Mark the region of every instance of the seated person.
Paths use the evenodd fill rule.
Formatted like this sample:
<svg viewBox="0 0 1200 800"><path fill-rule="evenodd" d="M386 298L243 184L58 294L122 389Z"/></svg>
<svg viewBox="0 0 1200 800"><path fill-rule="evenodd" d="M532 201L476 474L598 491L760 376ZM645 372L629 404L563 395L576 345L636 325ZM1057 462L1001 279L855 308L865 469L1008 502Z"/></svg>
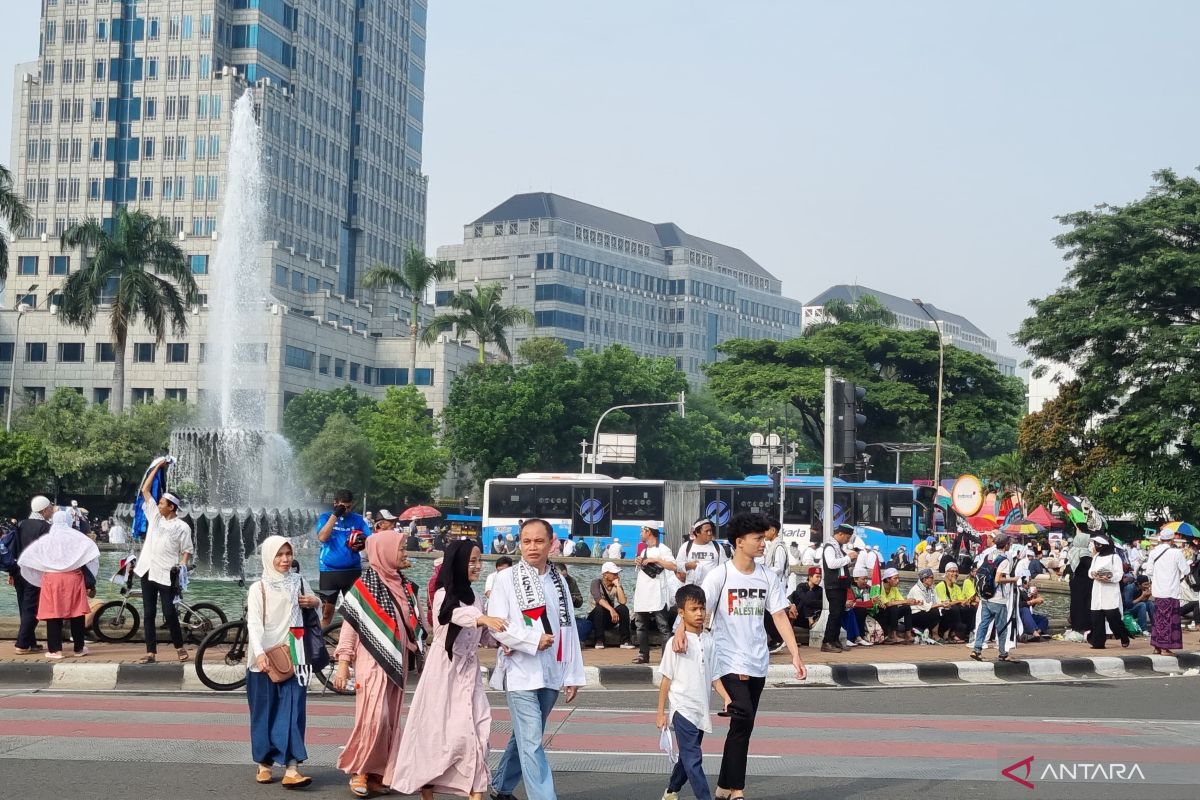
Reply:
<svg viewBox="0 0 1200 800"><path fill-rule="evenodd" d="M941 611L947 604L940 601L934 588L935 574L931 569L923 569L918 572L918 580L909 590L907 597L911 604L911 626L912 630L925 631L931 637L936 637L941 623Z"/></svg>
<svg viewBox="0 0 1200 800"><path fill-rule="evenodd" d="M905 546L900 545L889 560L887 562L885 566L895 568L898 570L910 570L914 568L914 563L908 553Z"/></svg>
<svg viewBox="0 0 1200 800"><path fill-rule="evenodd" d="M899 588L899 571L889 567L882 572L883 583L879 600L877 618L885 634L884 644L912 644L914 640L911 628L911 606L913 601L906 598Z"/></svg>
<svg viewBox="0 0 1200 800"><path fill-rule="evenodd" d="M1019 605L1019 611L1025 633L1020 640L1035 642L1041 641L1049 635L1049 620L1046 615L1034 612L1034 609L1045 602L1036 585L1018 589Z"/></svg>
<svg viewBox="0 0 1200 800"><path fill-rule="evenodd" d="M963 643L974 625L975 610L968 597L966 584L959 583L959 564L950 562L947 567L942 581L935 584L935 589L938 599L943 605L941 613L941 626L942 638L951 643ZM973 584L971 590L972 594L974 590Z"/></svg>
<svg viewBox="0 0 1200 800"><path fill-rule="evenodd" d="M1132 615L1135 620L1144 633L1148 633L1153 622L1153 600L1151 596L1150 581L1149 576L1143 575L1122 584L1122 594L1125 613Z"/></svg>
<svg viewBox="0 0 1200 800"><path fill-rule="evenodd" d="M798 644L805 647L808 643L809 633L821 614L824 606L824 591L821 585L822 571L820 567L814 566L808 568L806 582L800 585L788 598L790 605L787 612L795 629L804 632L804 636L797 636Z"/></svg>
<svg viewBox="0 0 1200 800"><path fill-rule="evenodd" d="M851 646L857 645L868 646L874 644L867 638L867 618L875 615L877 602L871 595L870 580L865 567L855 567L853 574L853 584L848 591L846 611L843 617L843 627L847 635L846 645Z"/></svg>
<svg viewBox="0 0 1200 800"><path fill-rule="evenodd" d="M610 561L606 561L601 567L601 577L592 581L589 592L595 605L589 615L593 626L595 649L605 649L606 632L614 626L618 629L620 647L624 649L634 649L630 636L630 615L626 595L618 577L622 569Z"/></svg>

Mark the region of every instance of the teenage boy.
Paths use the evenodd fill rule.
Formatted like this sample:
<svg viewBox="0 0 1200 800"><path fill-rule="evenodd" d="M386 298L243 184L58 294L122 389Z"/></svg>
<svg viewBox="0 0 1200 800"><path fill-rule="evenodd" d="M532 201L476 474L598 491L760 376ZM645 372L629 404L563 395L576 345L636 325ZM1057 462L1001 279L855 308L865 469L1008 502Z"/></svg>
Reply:
<svg viewBox="0 0 1200 800"><path fill-rule="evenodd" d="M782 583L754 559L764 553L768 520L760 514L743 513L734 516L729 523L729 534L733 542L733 552L729 561L709 572L703 584L708 612L712 614L716 672L731 699L729 731L726 738L717 790L719 798L743 797L749 742L760 697L764 687L770 661L763 613L770 613L790 655L797 680L805 680L807 671L799 652L787 612L789 606ZM672 646L677 654L688 651L687 631L681 626L676 632Z"/></svg>
<svg viewBox="0 0 1200 800"><path fill-rule="evenodd" d="M689 647L685 653L676 653L671 647L664 651L660 667L660 682L656 724L660 730L669 726L674 729L679 753L662 800L678 800L678 792L690 781L696 800L711 800L712 796L702 765L702 744L704 733L712 733L709 703L710 685L723 700L723 713L727 713L732 700L715 671L715 656L712 635L703 631L706 614L706 599L704 590L692 583L678 588L675 599L681 629L685 632Z"/></svg>

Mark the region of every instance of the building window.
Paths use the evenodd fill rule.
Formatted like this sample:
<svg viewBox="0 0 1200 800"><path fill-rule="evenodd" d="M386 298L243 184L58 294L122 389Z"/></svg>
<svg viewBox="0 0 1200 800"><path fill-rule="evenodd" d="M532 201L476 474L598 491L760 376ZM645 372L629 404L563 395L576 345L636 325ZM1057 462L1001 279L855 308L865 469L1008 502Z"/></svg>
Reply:
<svg viewBox="0 0 1200 800"><path fill-rule="evenodd" d="M50 275L68 275L70 266L70 256L50 256Z"/></svg>
<svg viewBox="0 0 1200 800"><path fill-rule="evenodd" d="M320 354L318 362L318 373L322 375L329 375L330 360L330 356L325 354Z"/></svg>
<svg viewBox="0 0 1200 800"><path fill-rule="evenodd" d="M26 342L26 350L25 361L32 363L45 363L47 359L47 344L43 342Z"/></svg>
<svg viewBox="0 0 1200 800"><path fill-rule="evenodd" d="M115 351L112 342L100 342L96 344L96 352L95 361L98 363L111 363L115 362Z"/></svg>
<svg viewBox="0 0 1200 800"><path fill-rule="evenodd" d="M373 385L375 378L375 368L368 366L364 366L363 371L363 383L366 385Z"/></svg>
<svg viewBox="0 0 1200 800"><path fill-rule="evenodd" d="M192 255L190 258L191 270L192 274L197 275L203 275L208 273L208 255Z"/></svg>
<svg viewBox="0 0 1200 800"><path fill-rule="evenodd" d="M84 363L84 345L81 341L74 343L58 343L58 361L61 363Z"/></svg>
<svg viewBox="0 0 1200 800"><path fill-rule="evenodd" d="M10 362L13 360L14 346L14 342L0 342L0 363L6 362Z"/></svg>
<svg viewBox="0 0 1200 800"><path fill-rule="evenodd" d="M106 387L93 388L93 403L99 405L108 403L111 395L111 389Z"/></svg>
<svg viewBox="0 0 1200 800"><path fill-rule="evenodd" d="M407 368L378 368L378 385L383 386L408 385L408 372Z"/></svg>
<svg viewBox="0 0 1200 800"><path fill-rule="evenodd" d="M308 371L312 370L315 353L313 351L288 345L285 345L285 365Z"/></svg>
<svg viewBox="0 0 1200 800"><path fill-rule="evenodd" d="M345 374L346 361L343 359L335 359L334 364L334 376L337 378L344 378Z"/></svg>
<svg viewBox="0 0 1200 800"><path fill-rule="evenodd" d="M134 343L134 363L154 363L155 359L155 343Z"/></svg>
<svg viewBox="0 0 1200 800"><path fill-rule="evenodd" d="M189 347L188 343L171 343L167 345L167 364L184 364L188 363Z"/></svg>
<svg viewBox="0 0 1200 800"><path fill-rule="evenodd" d="M26 401L30 404L40 404L45 402L45 387L26 386L25 389Z"/></svg>
<svg viewBox="0 0 1200 800"><path fill-rule="evenodd" d="M17 274L22 276L31 275L37 275L38 271L38 256L18 256L18 267Z"/></svg>
<svg viewBox="0 0 1200 800"><path fill-rule="evenodd" d="M288 269L282 265L276 265L274 281L276 285L286 287L288 284Z"/></svg>
<svg viewBox="0 0 1200 800"><path fill-rule="evenodd" d="M432 386L434 370L431 368L416 368L414 371L414 385L423 386Z"/></svg>
<svg viewBox="0 0 1200 800"><path fill-rule="evenodd" d="M187 388L169 388L165 390L165 400L183 403L187 402Z"/></svg>
<svg viewBox="0 0 1200 800"><path fill-rule="evenodd" d="M293 271L291 277L291 288L295 291L302 292L304 288L304 275L298 271Z"/></svg>
<svg viewBox="0 0 1200 800"><path fill-rule="evenodd" d="M135 404L150 404L154 402L154 388L135 388L132 389L132 402Z"/></svg>
<svg viewBox="0 0 1200 800"><path fill-rule="evenodd" d="M360 370L360 364L355 362L350 362L349 380L355 382L359 382Z"/></svg>

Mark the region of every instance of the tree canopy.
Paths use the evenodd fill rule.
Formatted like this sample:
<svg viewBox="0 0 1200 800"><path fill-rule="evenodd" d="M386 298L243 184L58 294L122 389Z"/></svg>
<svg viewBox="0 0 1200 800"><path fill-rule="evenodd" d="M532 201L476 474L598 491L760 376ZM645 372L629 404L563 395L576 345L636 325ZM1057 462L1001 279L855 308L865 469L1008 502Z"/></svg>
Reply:
<svg viewBox="0 0 1200 800"><path fill-rule="evenodd" d="M371 444L350 418L339 412L329 416L321 430L299 454L298 465L302 476L309 490L324 501L339 489L348 488L360 496L370 485L374 464Z"/></svg>
<svg viewBox="0 0 1200 800"><path fill-rule="evenodd" d="M358 419L360 412L375 407L376 401L372 398L359 394L355 388L350 386L342 386L335 389L326 391L310 389L291 399L285 408L282 426L284 435L298 452L306 448L322 429L333 414L340 413L352 420Z"/></svg>
<svg viewBox="0 0 1200 800"><path fill-rule="evenodd" d="M431 498L444 475L449 461L448 453L437 441L435 423L423 397L415 387L389 387L382 401L359 411L358 427L371 445L373 456L373 492L383 501L398 505Z"/></svg>

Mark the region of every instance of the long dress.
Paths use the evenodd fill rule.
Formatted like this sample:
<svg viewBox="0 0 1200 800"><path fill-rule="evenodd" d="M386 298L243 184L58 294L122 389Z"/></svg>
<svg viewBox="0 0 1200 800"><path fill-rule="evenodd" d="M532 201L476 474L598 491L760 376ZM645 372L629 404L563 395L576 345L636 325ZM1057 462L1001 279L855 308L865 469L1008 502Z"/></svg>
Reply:
<svg viewBox="0 0 1200 800"><path fill-rule="evenodd" d="M444 646L449 626L442 626L434 617L434 633L395 759L395 772L389 772L388 784L403 794L415 794L427 785L436 793L462 796L487 790L489 784L488 757L491 714L482 679L478 651L480 644L495 644L489 632L475 624L483 612L481 595L476 593L474 606L461 606L453 612L452 623L462 627L453 645L454 659L450 659ZM435 595L433 607L440 608L445 589Z"/></svg>
<svg viewBox="0 0 1200 800"><path fill-rule="evenodd" d="M1070 595L1069 627L1076 632L1085 633L1091 630L1091 601L1093 590L1093 580L1088 574L1092 560L1091 555L1079 557L1072 572L1069 583Z"/></svg>
<svg viewBox="0 0 1200 800"><path fill-rule="evenodd" d="M362 774L378 776L382 779L391 774L395 763L395 755L401 736L401 724L404 690L391 681L372 655L362 644L355 629L347 622L342 623L335 658L350 660L355 669L356 697L355 721L347 743L337 761L337 768L350 775ZM402 626L402 650L408 644Z"/></svg>

